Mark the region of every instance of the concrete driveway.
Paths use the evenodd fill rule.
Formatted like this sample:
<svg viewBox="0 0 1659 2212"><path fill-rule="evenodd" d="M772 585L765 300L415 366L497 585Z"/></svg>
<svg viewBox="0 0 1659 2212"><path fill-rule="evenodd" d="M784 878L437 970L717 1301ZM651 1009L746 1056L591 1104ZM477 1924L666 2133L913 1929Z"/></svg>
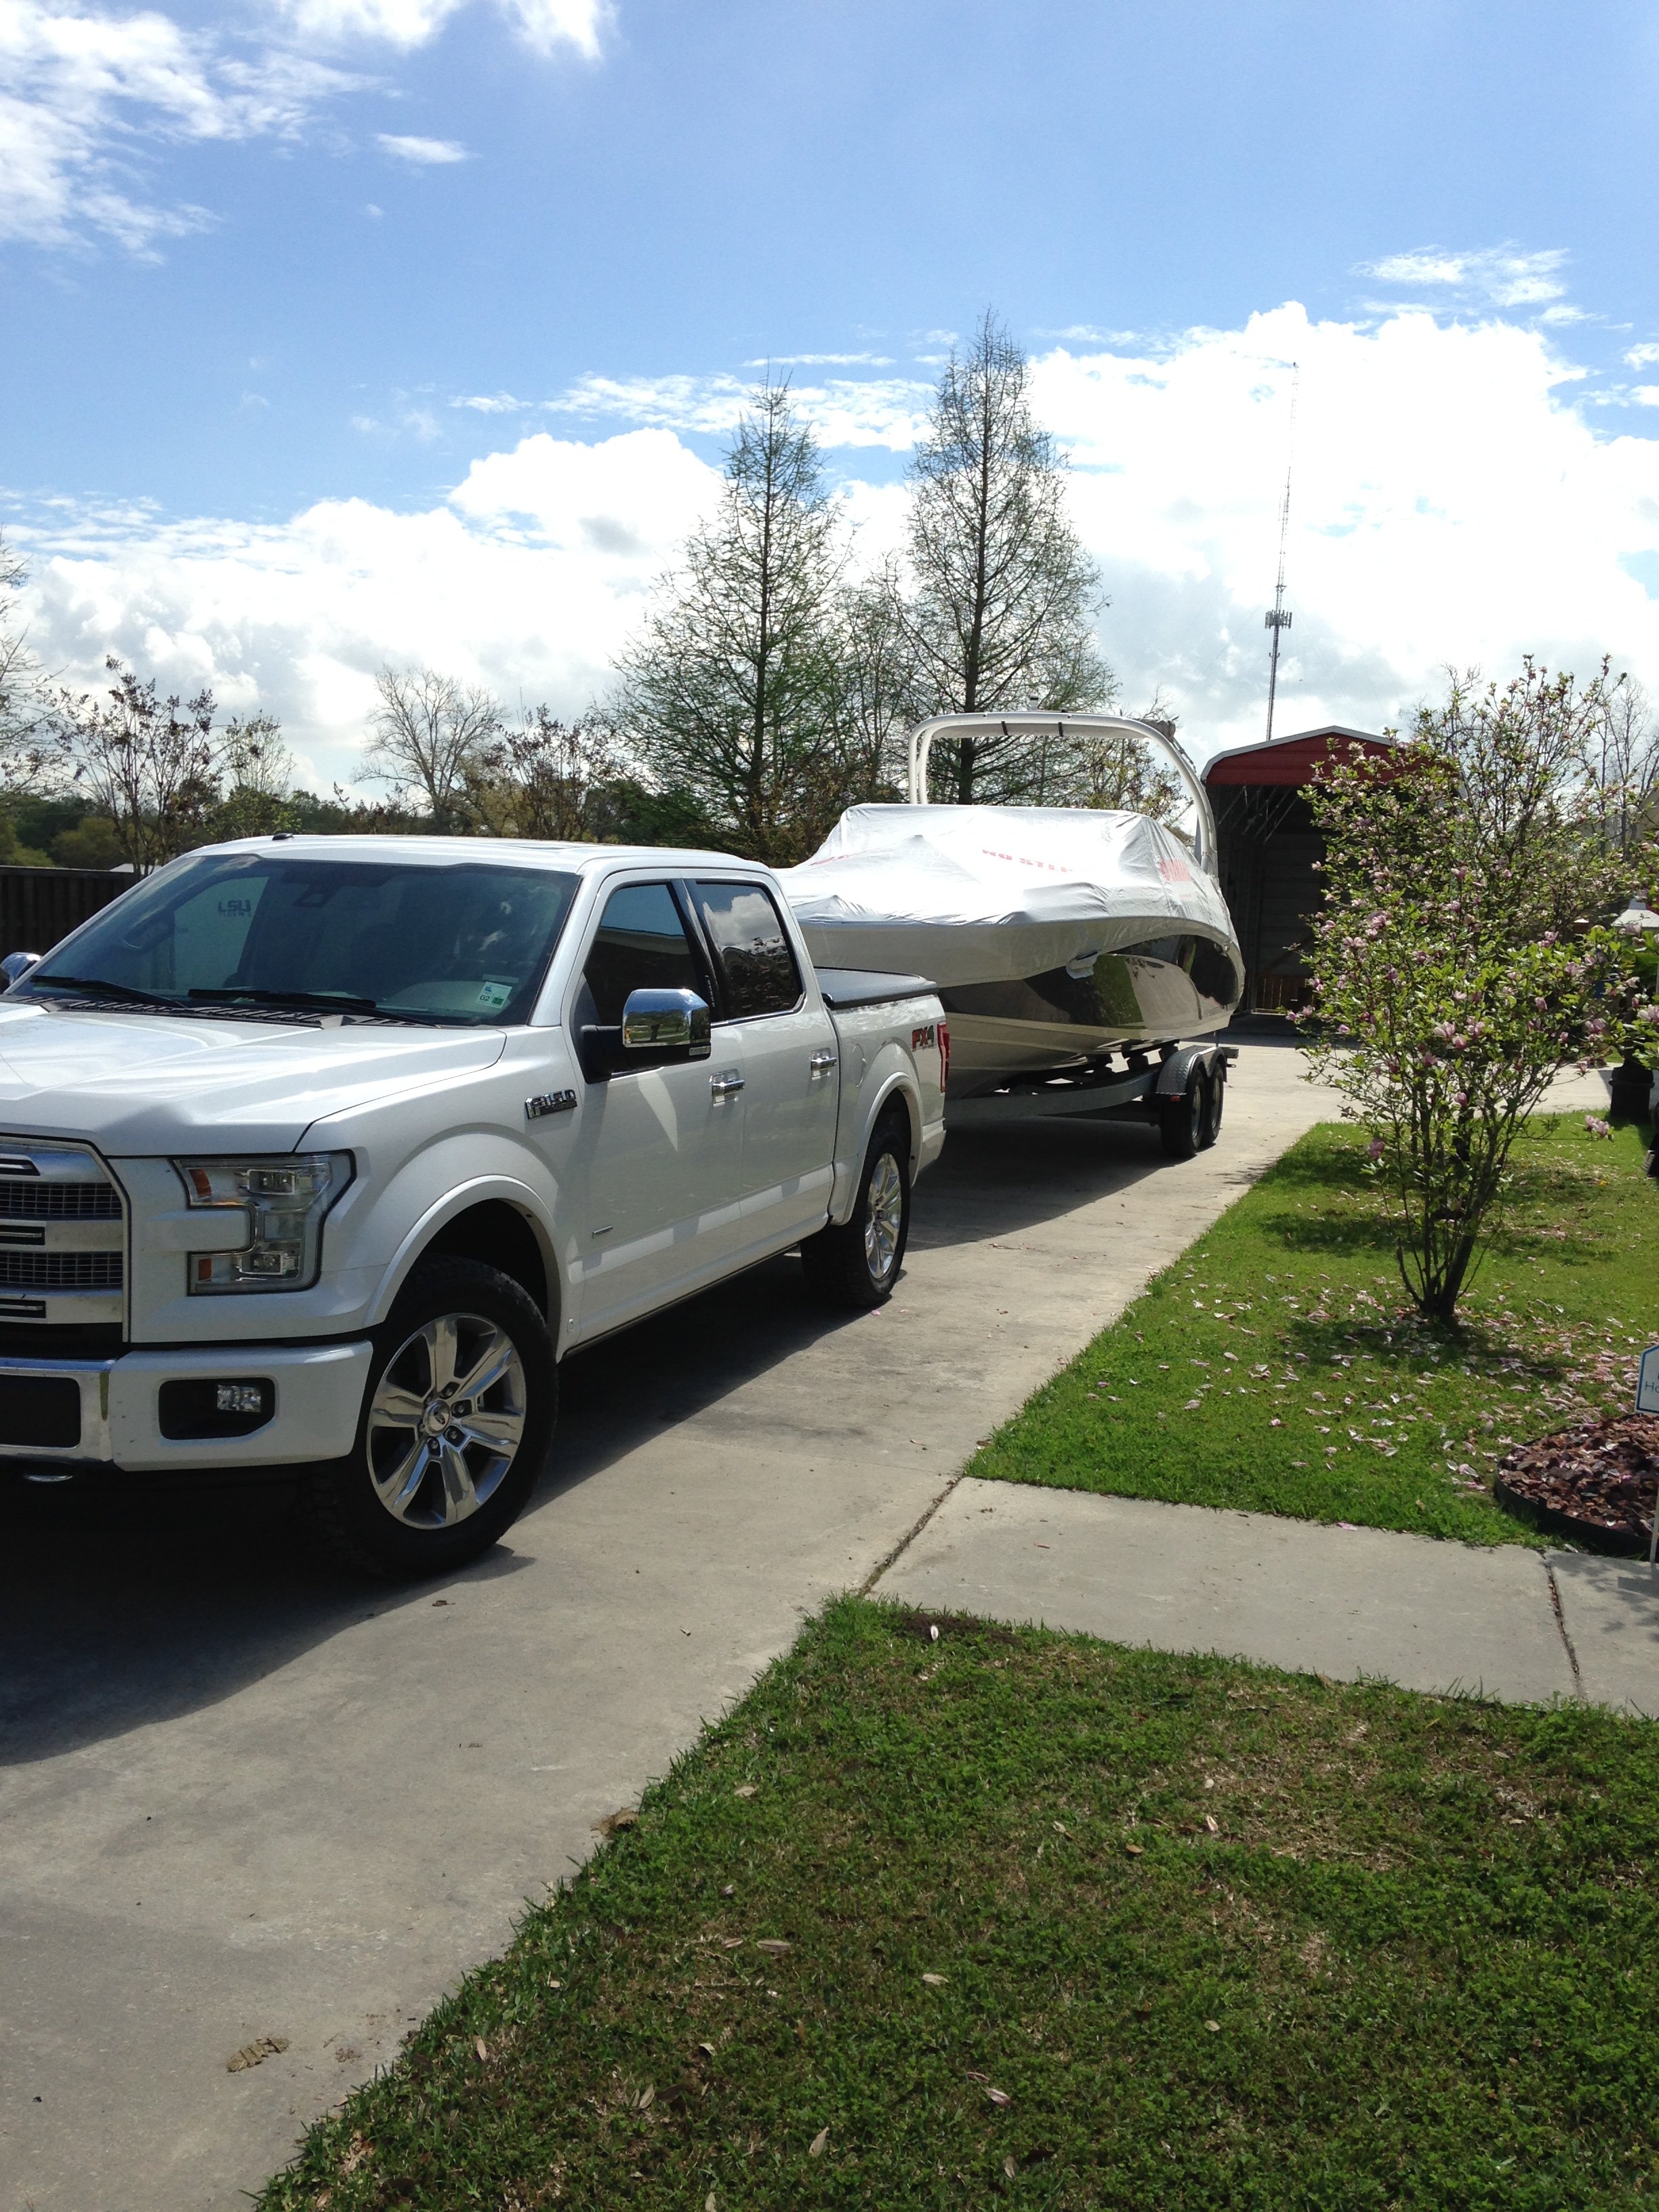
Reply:
<svg viewBox="0 0 1659 2212"><path fill-rule="evenodd" d="M793 1638L803 1613L872 1576L930 1507L980 1437L1075 1352L1331 1103L1306 1086L1292 1048L1246 1046L1218 1150L1189 1164L1166 1163L1150 1129L1032 1125L957 1138L919 1191L906 1279L884 1313L848 1320L809 1304L795 1263L783 1260L570 1362L555 1467L536 1505L495 1554L450 1584L397 1593L323 1572L293 1547L271 1509L223 1499L121 1509L53 1492L27 1494L0 1559L0 2208L15 2212L196 2212L234 2206L288 2156L301 2127L395 2052L400 2035L468 1966L504 1946L522 1900L540 1896L592 1848L593 1821L627 1802ZM287 2042L257 2066L228 2072L226 2061L261 2036Z"/></svg>

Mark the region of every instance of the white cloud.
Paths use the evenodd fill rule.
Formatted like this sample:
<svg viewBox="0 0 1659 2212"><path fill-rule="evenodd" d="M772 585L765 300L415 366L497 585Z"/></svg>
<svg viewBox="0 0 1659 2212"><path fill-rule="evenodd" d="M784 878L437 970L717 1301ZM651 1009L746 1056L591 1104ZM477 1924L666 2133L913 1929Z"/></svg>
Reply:
<svg viewBox="0 0 1659 2212"><path fill-rule="evenodd" d="M1568 257L1564 248L1528 252L1510 245L1474 251L1449 252L1436 247L1413 249L1359 265L1359 273L1395 286L1448 289L1474 295L1502 309L1559 301L1565 289L1559 276ZM1553 311L1552 319L1560 319L1559 309Z"/></svg>
<svg viewBox="0 0 1659 2212"><path fill-rule="evenodd" d="M409 51L428 43L467 0L276 0L283 16L305 38L336 45L372 40ZM602 34L611 19L608 0L500 0L503 10L526 43L544 54L568 47L590 60L599 57Z"/></svg>
<svg viewBox="0 0 1659 2212"><path fill-rule="evenodd" d="M131 252L153 256L158 241L210 227L211 211L154 194L145 179L169 143L300 138L326 102L371 83L317 58L313 48L373 41L405 51L429 43L467 0L268 0L283 35L258 46L183 25L155 7L123 14L76 0L0 0L0 238L48 248L82 247L100 236ZM541 54L568 51L596 60L610 16L608 0L498 0L521 39ZM465 148L444 138L380 133L381 149L412 165L447 164L467 159Z"/></svg>
<svg viewBox="0 0 1659 2212"><path fill-rule="evenodd" d="M0 238L59 247L100 233L131 252L151 252L156 240L202 228L213 219L200 207L157 205L142 195L141 149L167 143L296 137L319 104L362 82L301 55L271 50L249 59L225 53L207 35L189 31L153 9L121 16L84 6L42 4L42 0L0 0Z"/></svg>
<svg viewBox="0 0 1659 2212"><path fill-rule="evenodd" d="M1659 604L1639 580L1659 574L1659 440L1597 434L1579 403L1577 369L1544 331L1492 317L1469 326L1402 310L1374 327L1317 321L1289 305L1231 331L1199 331L1152 349L1057 348L1033 363L1039 414L1073 453L1073 511L1111 595L1101 635L1133 707L1163 684L1197 751L1257 738L1265 713L1265 609L1272 599L1293 360L1301 372L1288 575L1295 624L1280 672L1279 731L1334 721L1378 727L1434 689L1448 660L1507 674L1527 651L1585 674L1606 649L1659 690ZM92 683L107 648L136 656L168 687L211 681L229 708L269 707L325 776L349 775L380 663L422 660L572 713L600 686L651 586L717 491L718 474L683 442L686 429L725 428L744 388L692 377L605 385L613 415L635 407L670 417L612 434L535 434L477 461L447 499L409 514L352 499L325 502L276 527L215 520L165 525L148 508L37 510L17 534L35 565L32 634L45 659ZM844 489L863 567L902 540L902 486L856 479ZM876 377L844 404L847 451L895 412L890 386Z"/></svg>
<svg viewBox="0 0 1659 2212"><path fill-rule="evenodd" d="M653 378L612 379L592 374L580 379L556 400L544 403L550 411L580 416L610 416L693 433L729 433L750 402L754 386L727 375L699 376L676 374ZM933 387L909 379L842 379L791 387L793 401L827 447L880 447L903 452L914 443L925 417Z"/></svg>
<svg viewBox="0 0 1659 2212"><path fill-rule="evenodd" d="M1624 359L1627 365L1635 368L1659 365L1659 343L1646 342L1638 344L1626 352Z"/></svg>
<svg viewBox="0 0 1659 2212"><path fill-rule="evenodd" d="M471 395L455 398L448 403L453 408L471 410L488 415L507 414L525 411L532 403L520 400L504 392L491 395Z"/></svg>
<svg viewBox="0 0 1659 2212"><path fill-rule="evenodd" d="M1659 547L1659 441L1596 434L1571 399L1579 372L1540 332L1499 320L1445 326L1423 311L1403 311L1376 329L1310 319L1291 305L1232 331L1199 331L1159 357L1056 352L1036 366L1042 416L1072 448L1074 508L1113 596L1103 636L1135 700L1163 681L1200 748L1258 736L1265 711L1266 643L1261 613L1271 601L1289 426L1290 362L1299 363L1300 387L1288 574L1296 621L1289 671L1280 663L1279 731L1331 720L1376 726L1434 687L1442 664L1474 662L1508 673L1525 651L1586 673L1607 648L1620 663L1659 675L1659 611L1620 565L1620 556Z"/></svg>
<svg viewBox="0 0 1659 2212"><path fill-rule="evenodd" d="M463 162L470 158L466 149L458 142L414 136L379 133L376 141L384 152L414 166L440 166Z"/></svg>
<svg viewBox="0 0 1659 2212"><path fill-rule="evenodd" d="M165 526L143 509L56 513L15 533L33 567L32 635L45 659L77 684L95 685L106 650L135 659L167 690L210 683L227 711L271 710L324 781L355 780L375 670L385 662L430 664L494 686L510 701L546 699L562 713L578 712L600 686L649 589L716 489L718 476L666 431L638 429L592 444L562 442L544 433L477 463L446 502L423 513L397 514L361 500L325 501L279 526L206 519Z"/></svg>
<svg viewBox="0 0 1659 2212"><path fill-rule="evenodd" d="M860 366L890 367L893 365L891 357L870 352L805 352L757 357L743 363L748 368L763 370L793 366Z"/></svg>

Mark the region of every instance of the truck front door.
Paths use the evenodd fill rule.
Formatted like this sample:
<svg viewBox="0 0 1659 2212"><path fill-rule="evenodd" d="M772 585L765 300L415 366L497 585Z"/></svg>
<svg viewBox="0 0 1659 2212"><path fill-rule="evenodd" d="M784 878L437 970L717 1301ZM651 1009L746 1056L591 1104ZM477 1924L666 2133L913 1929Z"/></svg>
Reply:
<svg viewBox="0 0 1659 2212"><path fill-rule="evenodd" d="M584 1222L580 1229L580 1335L586 1337L621 1324L729 1269L744 1243L740 1212L745 1098L740 1043L729 1031L715 1028L713 1056L602 1074L590 1058L569 1174ZM685 988L707 999L713 986L669 882L627 883L609 893L586 954L582 981L571 1011L576 1045L585 1027L618 1029L627 998L633 989Z"/></svg>

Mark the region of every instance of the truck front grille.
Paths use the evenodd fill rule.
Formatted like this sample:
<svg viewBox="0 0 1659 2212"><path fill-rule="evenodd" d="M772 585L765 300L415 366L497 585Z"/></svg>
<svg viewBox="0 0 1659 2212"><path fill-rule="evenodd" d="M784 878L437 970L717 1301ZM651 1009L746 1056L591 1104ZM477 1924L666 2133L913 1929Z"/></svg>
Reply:
<svg viewBox="0 0 1659 2212"><path fill-rule="evenodd" d="M122 1216L121 1199L114 1186L106 1181L77 1183L19 1182L6 1171L15 1168L15 1160L0 1160L0 1219L51 1220L60 1219L119 1221Z"/></svg>
<svg viewBox="0 0 1659 2212"><path fill-rule="evenodd" d="M119 1291L123 1283L123 1255L118 1252L15 1252L0 1250L0 1291Z"/></svg>
<svg viewBox="0 0 1659 2212"><path fill-rule="evenodd" d="M0 1136L0 1320L9 1352L31 1331L119 1328L123 1316L125 1238L125 1209L121 1192L91 1148L58 1140Z"/></svg>

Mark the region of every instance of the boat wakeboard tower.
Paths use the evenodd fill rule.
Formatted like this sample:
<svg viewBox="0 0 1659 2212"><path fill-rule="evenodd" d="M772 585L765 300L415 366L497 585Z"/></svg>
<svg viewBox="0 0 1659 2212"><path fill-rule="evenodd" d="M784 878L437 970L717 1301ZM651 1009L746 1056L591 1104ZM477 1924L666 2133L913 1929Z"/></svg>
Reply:
<svg viewBox="0 0 1659 2212"><path fill-rule="evenodd" d="M943 714L921 724L909 737L908 803L849 808L816 855L781 877L815 960L846 969L903 969L933 980L951 1023L951 1101L1030 1093L1039 1079L1055 1095L1089 1076L1104 1079L1113 1054L1127 1052L1132 1073L1160 1051L1166 1068L1180 1041L1212 1036L1229 1021L1243 990L1242 954L1216 876L1215 829L1206 793L1186 751L1157 725L1118 714ZM1154 748L1172 763L1191 801L1196 823L1191 844L1165 823L1129 810L931 804L927 798L927 757L938 740L1001 736L1129 738ZM1219 1116L1214 1046L1193 1062L1211 1074Z"/></svg>

